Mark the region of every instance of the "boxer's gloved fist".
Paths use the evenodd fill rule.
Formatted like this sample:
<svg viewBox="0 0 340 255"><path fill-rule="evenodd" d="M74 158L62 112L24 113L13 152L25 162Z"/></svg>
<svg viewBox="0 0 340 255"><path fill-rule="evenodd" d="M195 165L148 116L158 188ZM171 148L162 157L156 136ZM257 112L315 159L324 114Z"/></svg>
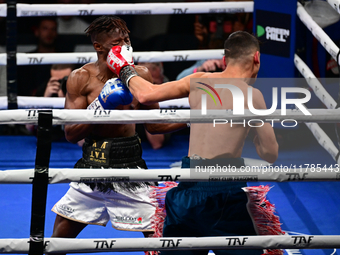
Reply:
<svg viewBox="0 0 340 255"><path fill-rule="evenodd" d="M116 78L112 78L107 81L104 86L100 94L87 108L87 109L94 110L115 109L118 105L127 105L131 103L133 99L132 95L128 89L122 82L120 79Z"/></svg>
<svg viewBox="0 0 340 255"><path fill-rule="evenodd" d="M118 76L127 87L128 83L131 78L138 75L134 67L133 57L132 56L133 50L131 46L127 45L122 45L124 46L114 46L109 52L107 58L107 65L109 69L113 72L118 75Z"/></svg>

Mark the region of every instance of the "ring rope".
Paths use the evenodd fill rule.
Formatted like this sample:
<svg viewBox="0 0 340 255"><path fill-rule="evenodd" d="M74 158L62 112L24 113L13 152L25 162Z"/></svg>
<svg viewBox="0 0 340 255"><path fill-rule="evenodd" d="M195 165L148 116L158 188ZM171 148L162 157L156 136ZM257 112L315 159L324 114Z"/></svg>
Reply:
<svg viewBox="0 0 340 255"><path fill-rule="evenodd" d="M306 80L308 84L313 90L315 94L328 109L335 109L337 104L333 97L329 94L310 69L304 62L296 53L294 57L294 62L296 67Z"/></svg>
<svg viewBox="0 0 340 255"><path fill-rule="evenodd" d="M297 14L300 19L311 32L314 36L326 50L335 60L338 64L339 66L340 61L337 57L339 50L338 46L334 43L331 39L324 31L312 18L307 12L303 6L298 2L297 5L298 5L297 10Z"/></svg>
<svg viewBox="0 0 340 255"><path fill-rule="evenodd" d="M340 166L335 164L333 166L317 165L308 165L308 169L305 164L299 165L290 164L286 166L246 166L243 168L226 168L218 167L213 170L203 169L179 169L153 169L146 170L140 169L129 169L129 172L124 169L116 169L112 170L104 169L75 169L65 168L59 169L50 167L48 176L49 184L77 182L89 183L102 182L110 183L113 182L120 182L151 181L156 182L171 181L194 182L228 181L232 182L247 181L273 181L277 182L292 181L339 181L340 177ZM34 176L34 169L21 169L19 170L6 170L0 171L0 184L31 184Z"/></svg>
<svg viewBox="0 0 340 255"><path fill-rule="evenodd" d="M153 3L119 4L47 4L17 4L17 17L42 16L74 16L105 15L109 14L118 15L146 15L169 14L188 14L211 13L215 14L218 13L230 13L253 12L254 6L253 2L246 1L244 2L212 2L206 3L202 2L182 3ZM7 9L6 5L2 4L0 6L0 16L6 17L6 13Z"/></svg>
<svg viewBox="0 0 340 255"><path fill-rule="evenodd" d="M309 85L313 90L316 95L323 103L329 109L335 109L336 105L335 101L329 94L313 73L296 53L294 57L294 62L296 67L304 77ZM311 131L314 136L318 142L332 157L336 162L340 163L339 156L339 149L335 146L333 142L323 130L317 123L305 123L306 125Z"/></svg>
<svg viewBox="0 0 340 255"><path fill-rule="evenodd" d="M339 151L332 141L323 130L317 123L305 123L306 125L310 130L318 142L332 157L338 164L340 163L339 156Z"/></svg>
<svg viewBox="0 0 340 255"><path fill-rule="evenodd" d="M35 109L49 108L60 109L64 109L65 102L65 98L57 97L41 97L23 96L19 96L17 97L18 107L20 109L26 108ZM167 108L190 108L188 98L179 98L181 99L176 99L164 101L159 103L160 108L164 109ZM1 96L0 99L0 109L3 110L8 108L7 97L8 96Z"/></svg>
<svg viewBox="0 0 340 255"><path fill-rule="evenodd" d="M186 238L127 238L107 239L103 238L91 239L50 238L45 238L45 253L77 253L84 252L88 253L93 252L127 251L174 250L196 250L200 249L213 250L217 249L221 250L238 249L329 249L340 248L339 235L263 235L259 236L236 236L214 237ZM20 238L18 239L0 239L0 253L27 253L30 239Z"/></svg>
<svg viewBox="0 0 340 255"><path fill-rule="evenodd" d="M134 52L134 62L157 62L186 61L194 61L206 59L218 59L222 58L223 54L223 49L212 49L210 50L191 50L169 51L160 51L138 52ZM17 65L30 65L53 64L84 64L90 62L96 61L97 57L96 53L92 52L76 52L74 53L17 53ZM6 65L7 61L7 53L0 53L0 65Z"/></svg>
<svg viewBox="0 0 340 255"><path fill-rule="evenodd" d="M309 109L310 115L305 115L300 111L295 109L287 110L287 115L281 115L281 110L275 110L270 116L266 115L256 115L245 109L245 115L233 115L232 110L208 110L208 115L201 115L201 110L179 110L173 109L139 110L88 110L82 109L74 110L56 109L52 110L53 116L53 125L76 124L125 124L148 123L213 123L214 120L232 120L234 124L241 124L245 125L251 121L251 123L261 123L261 121L273 123L280 122L310 122L333 123L340 121L340 108L336 109ZM39 110L35 109L28 109L26 110L6 110L0 111L0 124L37 124Z"/></svg>

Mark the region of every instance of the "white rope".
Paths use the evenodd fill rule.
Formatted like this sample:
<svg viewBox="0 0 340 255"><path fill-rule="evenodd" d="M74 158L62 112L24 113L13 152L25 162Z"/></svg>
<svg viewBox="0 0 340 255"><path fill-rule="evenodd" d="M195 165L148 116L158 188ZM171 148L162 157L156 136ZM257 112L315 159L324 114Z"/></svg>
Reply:
<svg viewBox="0 0 340 255"><path fill-rule="evenodd" d="M305 123L306 125L311 131L316 139L319 143L332 157L339 165L340 161L339 158L337 161L336 157L339 152L339 151L332 141L323 130L317 123Z"/></svg>
<svg viewBox="0 0 340 255"><path fill-rule="evenodd" d="M340 14L340 0L327 0L327 1L331 6L333 8Z"/></svg>
<svg viewBox="0 0 340 255"><path fill-rule="evenodd" d="M335 109L335 108L337 104L333 97L329 94L310 69L304 62L296 53L294 56L294 62L296 67L304 77L306 80L308 84L313 90L315 94L328 109Z"/></svg>
<svg viewBox="0 0 340 255"><path fill-rule="evenodd" d="M6 17L7 15L7 4L0 4L0 17Z"/></svg>
<svg viewBox="0 0 340 255"><path fill-rule="evenodd" d="M145 15L168 14L181 14L218 13L230 13L253 12L254 2L244 1L246 2L208 2L210 3L203 2L181 3L149 3L127 4L50 4L17 4L17 17L36 16L78 16L101 15L111 14L116 15ZM5 14L0 12L0 16Z"/></svg>
<svg viewBox="0 0 340 255"><path fill-rule="evenodd" d="M100 238L92 239L52 238L45 238L45 249L44 253L81 253L99 252L138 251L149 251L156 250L160 251L167 250L194 250L203 249L210 250L217 249L221 250L238 249L328 249L340 248L339 235L264 235L262 236L236 236L214 237L186 238L182 237L172 238L165 237L161 238L126 238L110 239ZM29 239L0 239L0 253L27 253L29 246Z"/></svg>
<svg viewBox="0 0 340 255"><path fill-rule="evenodd" d="M296 67L305 78L310 87L311 87L318 98L325 104L328 109L335 109L336 105L335 101L324 88L322 85L309 68L302 60L299 56L295 54L294 58L294 62ZM316 139L319 143L332 157L335 161L340 162L336 157L339 151L336 147L332 141L319 125L316 123L305 123L306 125L311 131Z"/></svg>
<svg viewBox="0 0 340 255"><path fill-rule="evenodd" d="M218 59L222 58L223 54L223 49L214 49L212 50L192 50L170 51L160 51L138 52L134 52L134 60L136 63L141 62L152 62L191 61L195 61L205 59ZM30 65L53 64L85 64L89 62L93 62L97 60L97 54L93 52L76 52L74 53L17 53L17 65ZM6 65L7 61L6 53L0 53L0 65Z"/></svg>
<svg viewBox="0 0 340 255"><path fill-rule="evenodd" d="M83 110L52 110L53 114L53 125L76 124L122 124L145 123L212 123L216 120L224 120L228 121L229 125L231 121L236 125L237 124L245 126L261 122L260 120L271 123L285 122L293 124L295 122L311 122L334 123L340 121L340 108L338 109L311 109L307 110L313 115L304 115L300 110L287 110L287 115L281 115L281 110L276 110L270 115L255 115L246 110L244 115L233 115L232 110L208 110L206 115L201 115L201 110L178 110L174 109L162 110L107 110L103 111ZM38 109L30 109L28 110L4 110L0 111L0 124L37 124L38 118Z"/></svg>
<svg viewBox="0 0 340 255"><path fill-rule="evenodd" d="M166 169L153 169L149 170L137 169L79 169L68 168L60 169L53 168L49 169L49 184L76 182L83 182L88 183L101 182L112 183L110 182L147 181L171 181L194 182L198 181L202 182L221 181L233 182L244 181L273 181L277 182L292 181L320 181L339 180L340 172L339 164L328 165L317 164L291 164L286 166L275 166L271 165L267 166L246 166L241 168L229 167L219 167L207 169L203 168L182 169L178 168ZM19 170L6 170L0 171L0 184L28 184L32 183L34 175L34 169L21 169Z"/></svg>
<svg viewBox="0 0 340 255"><path fill-rule="evenodd" d="M326 50L336 61L339 65L340 61L340 60L336 58L339 51L338 47L323 30L312 18L306 11L304 7L298 2L297 13L298 16L305 25L311 32L314 36Z"/></svg>
<svg viewBox="0 0 340 255"><path fill-rule="evenodd" d="M7 109L8 107L8 103L7 96L0 96L0 107L1 111L3 109Z"/></svg>
<svg viewBox="0 0 340 255"><path fill-rule="evenodd" d="M17 98L18 108L21 109L26 109L30 108L37 109L47 108L62 109L64 108L65 100L65 98L51 97L35 97L27 96L29 97L22 96L18 96ZM189 101L188 103L188 98L180 98L182 99L177 99L164 101L159 103L160 108L164 109L171 108L190 108ZM0 109L7 109L8 107L7 98L6 96L2 96L1 98L0 96Z"/></svg>

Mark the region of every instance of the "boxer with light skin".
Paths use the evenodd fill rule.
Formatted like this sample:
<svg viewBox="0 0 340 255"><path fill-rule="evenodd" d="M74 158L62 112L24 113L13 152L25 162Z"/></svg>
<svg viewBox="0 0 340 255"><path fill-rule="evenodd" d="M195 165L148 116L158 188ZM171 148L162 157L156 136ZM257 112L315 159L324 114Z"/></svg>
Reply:
<svg viewBox="0 0 340 255"><path fill-rule="evenodd" d="M257 39L248 33L243 32L236 32L225 42L225 55L223 58L227 68L222 72L210 73L202 72L198 72L183 78L181 80L168 82L160 85L154 85L139 77L133 70L128 78L128 88L138 101L147 105L166 100L180 98L189 96L190 92L190 79L195 78L224 79L233 79L237 82L234 85L241 89L245 98L247 98L249 83L256 77L260 67L260 54ZM231 127L228 125L217 125L212 133L207 131L212 129L207 125L192 124L191 129L191 135L194 139L190 140L191 150L195 148L189 155L197 154L205 158L214 158L223 155L229 157L241 157L244 140L251 127L244 128L243 125L235 125ZM261 158L271 163L275 161L278 155L278 147L273 129L269 123L265 123L262 127L255 129L257 134L254 139L254 143L258 153ZM226 89L216 89L223 101L223 106L219 105L216 109L233 109L232 93ZM262 94L257 88L252 88L254 109L266 109L266 105ZM190 95L189 100L192 109L198 109L201 97L196 95ZM126 63L124 67L119 69L122 79L125 75L124 70L132 70L132 67ZM112 60L108 55L108 65L114 72L118 72L112 68ZM132 51L125 51L127 58L132 58ZM196 143L204 144L206 146L196 146ZM244 108L248 109L246 100ZM114 48L110 51L121 51ZM250 43L245 42L246 39L250 40ZM208 142L212 140L216 141L216 143ZM233 47L231 50L227 47Z"/></svg>
<svg viewBox="0 0 340 255"><path fill-rule="evenodd" d="M252 211L247 209L258 203L258 199L251 200L247 195L248 190L246 181L232 182L216 181L212 182L180 182L178 187L173 188L167 192L165 201L167 214L164 225L163 236L168 237L241 236L264 234L269 232L260 232L255 217L262 213L265 208ZM134 96L143 104L150 104L161 101L189 96L190 109L201 109L202 90L189 87L191 80L205 82L214 88L215 84L231 84L237 87L242 91L245 98L251 83L257 76L260 66L259 44L256 38L249 33L240 31L229 36L225 43L225 55L224 60L226 67L225 71L212 73L198 72L178 80L155 86L139 77L132 65L132 47L113 47L108 56L107 63L110 69L117 74L128 87ZM238 168L244 166L244 160L241 156L246 137L250 131L250 127L242 125L217 125L213 127L212 123L195 123L191 125L189 150L188 157L182 158L182 168L194 168L192 164L213 166L218 160L225 166L231 166ZM273 128L268 122L261 127L254 127L255 135L254 142L257 152L262 159L272 163L278 158L278 147ZM213 100L207 100L207 109L233 109L233 97L231 91L227 89L215 89L224 103L214 105ZM213 250L216 255L262 255L264 250ZM258 90L252 87L253 99L253 104L256 109L267 109L262 93ZM197 255L208 254L209 250L189 251L180 251L181 255ZM162 251L162 255L178 254L178 251ZM275 250L269 254L283 254L281 250ZM252 187L256 192L261 193L261 187ZM244 99L244 107L248 108L247 100ZM276 225L270 221L267 226Z"/></svg>
<svg viewBox="0 0 340 255"><path fill-rule="evenodd" d="M154 229L150 219L155 214L156 209L150 198L152 190L150 186L155 184L144 182L123 182L107 183L97 182L95 183L71 183L69 191L52 209L57 214L52 237L59 237L74 238L89 224L93 224L105 226L109 220L116 229L131 231L140 231L146 236L152 235ZM131 110L132 95L112 71L106 65L107 56L112 46L130 46L129 32L124 21L116 16L102 16L93 21L86 31L91 38L93 46L97 53L98 60L73 71L67 81L67 92L65 98L65 109L84 109L104 111L116 109L121 110ZM135 132L135 124L74 124L65 126L66 140L75 143L85 138L85 142L83 146L83 157L76 163L75 168L111 168L110 172L115 171L112 168L147 168L145 162L142 158L142 150L139 137ZM186 127L186 124L144 124L149 133L164 133L174 131ZM151 82L153 78L146 67L136 66L135 69L139 76ZM134 101L133 109L159 109L158 102L146 106ZM127 202L132 206L126 206Z"/></svg>

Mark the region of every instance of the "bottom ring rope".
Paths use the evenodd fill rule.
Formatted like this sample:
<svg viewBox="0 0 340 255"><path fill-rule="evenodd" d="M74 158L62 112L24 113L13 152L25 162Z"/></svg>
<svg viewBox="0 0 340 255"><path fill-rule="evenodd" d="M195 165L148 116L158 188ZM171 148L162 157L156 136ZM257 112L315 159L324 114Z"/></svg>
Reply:
<svg viewBox="0 0 340 255"><path fill-rule="evenodd" d="M168 181L185 181L189 182L202 181L206 182L217 181L274 181L278 182L289 181L339 181L340 177L340 168L339 164L328 165L320 164L292 164L285 166L281 165L275 166L247 166L243 168L216 168L210 171L204 168L196 169L172 169L169 175L169 169L150 169L146 170L136 169L129 169L129 171L123 169L49 169L49 184L76 182L90 183L103 182L107 183L112 182L148 181L152 182L157 181L161 182ZM34 169L23 169L19 170L6 170L0 171L0 184L32 184L34 173Z"/></svg>
<svg viewBox="0 0 340 255"><path fill-rule="evenodd" d="M45 253L74 253L87 252L85 253L102 252L134 251L165 250L192 250L207 249L211 250L244 249L327 249L340 248L340 235L293 235L295 236L283 235L279 236L275 235L270 235L266 236L236 236L214 237L188 238L142 238L96 239L81 239L59 238L45 238ZM28 253L29 245L29 239L0 239L0 253Z"/></svg>

